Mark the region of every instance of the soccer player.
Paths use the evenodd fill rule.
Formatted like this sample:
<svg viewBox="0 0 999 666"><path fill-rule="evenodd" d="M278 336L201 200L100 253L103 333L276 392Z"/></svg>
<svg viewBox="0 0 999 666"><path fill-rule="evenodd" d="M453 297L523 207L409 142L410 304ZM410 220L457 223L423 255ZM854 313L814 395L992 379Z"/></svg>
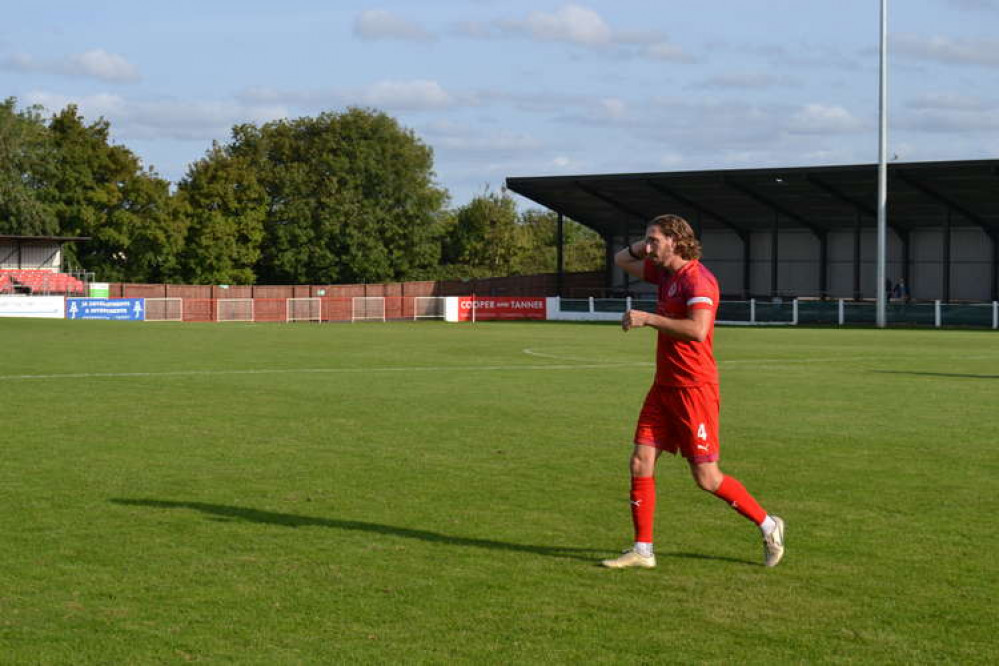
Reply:
<svg viewBox="0 0 999 666"><path fill-rule="evenodd" d="M719 393L717 368L712 350L714 323L719 301L717 278L700 262L701 246L688 222L677 215L662 215L649 222L645 237L616 253L614 263L630 275L658 285L657 314L629 309L622 318L623 331L649 326L658 332L655 380L640 411L630 462L631 478L631 509L635 533L634 546L618 558L601 562L608 568L654 568L653 529L656 495L654 474L656 463L663 451L684 456L697 486L721 499L758 526L763 536L765 566L777 566L784 554L784 521L765 512L739 481L719 469Z"/></svg>

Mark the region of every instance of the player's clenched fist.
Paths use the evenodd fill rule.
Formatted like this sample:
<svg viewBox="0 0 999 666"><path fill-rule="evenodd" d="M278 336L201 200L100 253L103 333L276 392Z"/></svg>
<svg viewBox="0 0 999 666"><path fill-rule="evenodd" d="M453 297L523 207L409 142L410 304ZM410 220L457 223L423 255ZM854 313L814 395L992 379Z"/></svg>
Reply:
<svg viewBox="0 0 999 666"><path fill-rule="evenodd" d="M625 332L635 327L642 327L647 323L648 313L640 310L627 310L622 319L622 327Z"/></svg>

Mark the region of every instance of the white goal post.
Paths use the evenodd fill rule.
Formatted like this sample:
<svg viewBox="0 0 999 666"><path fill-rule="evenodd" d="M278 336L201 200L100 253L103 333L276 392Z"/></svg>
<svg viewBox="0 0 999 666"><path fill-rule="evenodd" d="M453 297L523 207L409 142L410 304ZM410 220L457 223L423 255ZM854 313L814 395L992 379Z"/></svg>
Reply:
<svg viewBox="0 0 999 666"><path fill-rule="evenodd" d="M317 297L300 297L286 299L286 322L321 322L321 298Z"/></svg>
<svg viewBox="0 0 999 666"><path fill-rule="evenodd" d="M352 312L351 321L385 321L385 297L354 297L352 300Z"/></svg>
<svg viewBox="0 0 999 666"><path fill-rule="evenodd" d="M414 297L413 320L424 319L444 319L446 302L445 297Z"/></svg>
<svg viewBox="0 0 999 666"><path fill-rule="evenodd" d="M221 322L250 322L254 321L254 299L250 298L225 298L227 299L217 299L216 321Z"/></svg>
<svg viewBox="0 0 999 666"><path fill-rule="evenodd" d="M178 297L172 297L168 298L145 298L145 321L183 321L183 299Z"/></svg>

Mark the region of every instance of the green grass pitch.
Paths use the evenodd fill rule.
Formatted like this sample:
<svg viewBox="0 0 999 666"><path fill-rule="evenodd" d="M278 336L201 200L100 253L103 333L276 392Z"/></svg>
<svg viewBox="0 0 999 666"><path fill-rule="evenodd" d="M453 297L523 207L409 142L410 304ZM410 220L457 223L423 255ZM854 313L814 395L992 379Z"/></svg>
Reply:
<svg viewBox="0 0 999 666"><path fill-rule="evenodd" d="M720 328L715 336L722 377L722 466L788 524L786 560L777 569L764 569L757 529L720 501L696 489L680 459L660 460L655 571L608 571L595 564L630 544L627 462L632 427L652 374L653 334L594 324L151 324L0 319L0 406L3 442L0 470L0 662L5 664L660 663L988 664L997 662L997 473L999 469L999 333L965 331Z"/></svg>

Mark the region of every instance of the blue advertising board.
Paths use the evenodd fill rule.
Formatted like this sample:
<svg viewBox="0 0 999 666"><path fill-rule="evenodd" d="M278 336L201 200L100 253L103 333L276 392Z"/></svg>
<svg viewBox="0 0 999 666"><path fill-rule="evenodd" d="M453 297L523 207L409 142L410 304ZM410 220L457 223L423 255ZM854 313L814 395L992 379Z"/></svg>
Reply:
<svg viewBox="0 0 999 666"><path fill-rule="evenodd" d="M94 298L66 298L66 319L92 319L141 321L145 319L144 298L120 298L116 299Z"/></svg>

